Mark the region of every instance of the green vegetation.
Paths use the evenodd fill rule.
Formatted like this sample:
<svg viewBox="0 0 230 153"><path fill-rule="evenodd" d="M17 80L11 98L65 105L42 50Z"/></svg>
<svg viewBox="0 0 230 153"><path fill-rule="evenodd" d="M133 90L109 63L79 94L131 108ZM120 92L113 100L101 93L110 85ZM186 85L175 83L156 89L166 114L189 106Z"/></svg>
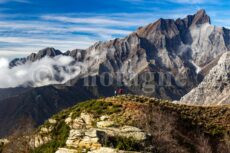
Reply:
<svg viewBox="0 0 230 153"><path fill-rule="evenodd" d="M106 147L111 147L111 146L119 150L134 151L141 151L141 147L143 149L140 144L140 142L135 140L136 139L131 138L119 137L110 137L105 144Z"/></svg>
<svg viewBox="0 0 230 153"><path fill-rule="evenodd" d="M70 130L68 126L66 125L64 121L61 121L60 123L59 121L52 131L51 136L52 134L52 141L51 141L48 143L39 147L32 151L30 152L33 153L55 153L56 150L60 147L64 147L69 134L69 130Z"/></svg>
<svg viewBox="0 0 230 153"><path fill-rule="evenodd" d="M72 113L73 111L72 118L77 118L75 117L80 116L81 112L85 112L93 114L96 117L103 115L109 115L120 112L122 108L122 106L120 105L116 105L110 102L106 102L95 100L89 100L91 101L84 102L77 105L70 110Z"/></svg>
<svg viewBox="0 0 230 153"><path fill-rule="evenodd" d="M42 127L47 127L54 126L55 128L51 131L52 141L32 151L31 153L54 153L58 147L64 147L69 133L69 127L65 124L64 120L72 114L73 119L79 116L83 112L92 114L96 119L103 115L111 115L111 119L119 126L128 125L135 126L146 130L153 136L153 140L150 143L154 144L155 149L161 152L167 152L167 150L174 150L174 152L183 152L184 149L190 152L199 152L200 146L205 147L207 146L217 151L221 145L226 146L227 142L229 142L230 134L230 108L226 106L218 107L211 107L191 106L174 104L168 101L138 96L117 96L119 97L95 100L91 100L80 103L73 107L65 110L52 117L58 122L55 126L47 121ZM109 137L103 144L107 147L112 147L119 150L134 151L143 151L143 145L131 138L118 137ZM215 142L219 146L213 146L208 142Z"/></svg>
<svg viewBox="0 0 230 153"><path fill-rule="evenodd" d="M183 126L189 130L198 130L207 134L214 137L222 137L227 134L228 135L230 135L230 108L226 106L216 107L211 107L193 106L174 104L169 101L165 100L146 98L148 97L132 96L126 96L128 97L124 97L120 98L120 99L124 100L125 98L131 101L132 101L149 105L148 107L150 108L154 108L159 107L159 108L162 113L169 114L173 114L176 118L177 116L178 120L177 123Z"/></svg>
<svg viewBox="0 0 230 153"><path fill-rule="evenodd" d="M189 129L193 129L197 130L197 129L201 130L205 133L215 137L222 137L226 134L230 132L230 130L228 126L230 124L230 120L228 120L230 115L230 112L228 108L224 107L204 107L194 106L178 105L167 103L161 103L159 104L162 109L163 110L173 112L178 114L180 119L181 124L182 124Z"/></svg>
<svg viewBox="0 0 230 153"><path fill-rule="evenodd" d="M54 119L58 121L65 119L72 113L72 119L79 117L82 112L86 112L92 114L96 117L103 115L110 115L116 113L118 113L122 111L122 105L120 105L114 104L110 102L106 102L98 100L88 100L88 101L80 103L76 105L75 106L68 109L62 111L52 117ZM41 126L44 127L48 127L53 124L48 123L50 122L48 121L47 121ZM40 126L39 130L41 128Z"/></svg>
<svg viewBox="0 0 230 153"><path fill-rule="evenodd" d="M72 118L76 118L76 117L80 116L81 112L85 112L90 113L98 117L102 115L109 115L120 112L123 106L119 105L114 105L113 103L109 102L105 102L98 100L91 100L84 102L80 103L73 107L69 109L67 109L57 114L52 117L53 119L57 120L57 124L53 125L47 121L38 129L41 129L41 127L47 127L54 126L54 128L51 133L52 141L35 149L36 150L31 151L31 153L53 153L60 147L64 147L69 134L69 127L65 124L64 120L72 113Z"/></svg>

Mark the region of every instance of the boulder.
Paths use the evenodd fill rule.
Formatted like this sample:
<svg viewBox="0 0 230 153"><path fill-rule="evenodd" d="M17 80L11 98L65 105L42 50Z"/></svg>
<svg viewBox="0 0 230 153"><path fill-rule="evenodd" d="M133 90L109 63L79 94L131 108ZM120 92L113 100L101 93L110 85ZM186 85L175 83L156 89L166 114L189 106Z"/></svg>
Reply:
<svg viewBox="0 0 230 153"><path fill-rule="evenodd" d="M81 113L80 117L82 118L85 123L86 123L87 127L92 127L92 126L94 119L92 114L85 113Z"/></svg>
<svg viewBox="0 0 230 153"><path fill-rule="evenodd" d="M97 130L105 132L108 136L115 137L119 136L120 137L132 138L138 141L145 141L147 138L147 134L138 128L130 126L122 126L124 127L116 128L112 127L106 128L101 128Z"/></svg>
<svg viewBox="0 0 230 153"><path fill-rule="evenodd" d="M0 146L3 145L3 146L9 143L10 141L7 139L0 139Z"/></svg>
<svg viewBox="0 0 230 153"><path fill-rule="evenodd" d="M103 121L107 120L111 117L104 115L100 117L100 120Z"/></svg>
<svg viewBox="0 0 230 153"><path fill-rule="evenodd" d="M46 134L50 133L53 129L53 127L42 127L40 131L41 134Z"/></svg>
<svg viewBox="0 0 230 153"><path fill-rule="evenodd" d="M70 115L69 117L65 119L65 122L68 126L72 121L72 119Z"/></svg>
<svg viewBox="0 0 230 153"><path fill-rule="evenodd" d="M85 124L83 119L79 117L77 118L72 121L72 123L71 128L76 129L80 129L85 128L86 125Z"/></svg>
<svg viewBox="0 0 230 153"><path fill-rule="evenodd" d="M114 122L112 121L99 121L101 122L97 122L97 127L100 128L110 127L114 125Z"/></svg>
<svg viewBox="0 0 230 153"><path fill-rule="evenodd" d="M50 124L56 124L58 122L54 119L50 119L48 120Z"/></svg>
<svg viewBox="0 0 230 153"><path fill-rule="evenodd" d="M80 142L78 147L81 148L85 148L93 150L98 149L103 146L99 143L99 138L97 137L93 137L85 136Z"/></svg>

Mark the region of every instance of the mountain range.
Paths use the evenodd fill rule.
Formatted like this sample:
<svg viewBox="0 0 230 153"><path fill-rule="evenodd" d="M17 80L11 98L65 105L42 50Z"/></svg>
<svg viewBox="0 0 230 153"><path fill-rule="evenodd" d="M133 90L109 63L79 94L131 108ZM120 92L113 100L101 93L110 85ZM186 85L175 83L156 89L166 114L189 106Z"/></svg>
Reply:
<svg viewBox="0 0 230 153"><path fill-rule="evenodd" d="M69 57L74 60L63 66L51 65L56 72L51 82L44 85L36 86L36 83L26 82L15 87L0 89L0 137L6 136L24 129L28 127L37 127L54 114L81 101L94 98L112 96L117 88L124 88L126 93L140 95L144 95L161 99L165 99L181 103L200 105L218 105L229 104L229 79L230 75L229 62L230 38L230 30L223 27L218 27L211 25L211 20L204 10L199 10L196 14L188 16L182 19L160 19L155 22L143 27L138 28L136 31L124 38L120 38L104 42L98 42L87 49L77 49L72 51L62 52L53 48L46 48L30 55L24 58L16 58L9 63L9 69L13 69L25 65L31 65L36 62L41 61L47 58L52 59L60 57ZM69 71L68 66L73 66L80 65L80 73L66 80L58 76L64 72L67 74L75 73L76 69ZM95 80L96 85L90 86L85 86L85 80ZM106 87L101 80L103 78L108 83L110 77L114 81ZM50 77L45 75L45 80ZM53 85L52 81L56 82Z"/></svg>

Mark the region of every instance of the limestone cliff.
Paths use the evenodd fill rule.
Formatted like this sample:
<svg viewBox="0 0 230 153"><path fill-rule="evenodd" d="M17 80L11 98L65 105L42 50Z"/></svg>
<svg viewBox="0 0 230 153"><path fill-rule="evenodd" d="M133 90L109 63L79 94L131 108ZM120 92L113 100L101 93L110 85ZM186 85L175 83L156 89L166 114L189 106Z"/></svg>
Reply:
<svg viewBox="0 0 230 153"><path fill-rule="evenodd" d="M191 104L200 105L219 105L230 104L230 53L224 53L220 58L217 65L210 70L210 71L206 76L204 80L200 83L198 87L195 88L181 99L181 103Z"/></svg>

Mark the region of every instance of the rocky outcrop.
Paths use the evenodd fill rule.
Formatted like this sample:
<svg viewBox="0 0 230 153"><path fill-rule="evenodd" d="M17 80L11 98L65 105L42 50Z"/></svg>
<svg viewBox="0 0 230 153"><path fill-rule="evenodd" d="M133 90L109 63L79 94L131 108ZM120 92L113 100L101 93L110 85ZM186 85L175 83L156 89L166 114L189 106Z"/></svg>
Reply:
<svg viewBox="0 0 230 153"><path fill-rule="evenodd" d="M9 143L10 141L7 139L0 139L0 146L3 146Z"/></svg>
<svg viewBox="0 0 230 153"><path fill-rule="evenodd" d="M9 143L11 142L7 139L0 139L0 153L2 153L4 146L8 144Z"/></svg>
<svg viewBox="0 0 230 153"><path fill-rule="evenodd" d="M224 53L219 60L217 65L211 69L207 76L204 79L199 85L199 86L195 88L181 99L180 102L182 103L200 105L217 105L230 104L230 61L230 53Z"/></svg>
<svg viewBox="0 0 230 153"><path fill-rule="evenodd" d="M80 117L78 117L74 119L71 118L72 114L65 120L66 124L68 124L71 129L67 140L66 143L67 148L59 148L57 152L56 153L63 153L67 152L70 153L78 150L81 149L91 150L93 152L108 151L112 153L113 152L123 152L112 148L106 148L102 147L109 144L105 144L107 143L113 138L119 137L123 138L132 139L140 143L140 144L145 142L148 138L147 134L140 129L135 127L130 126L126 126L116 127L114 121L110 120L110 116L101 116L99 121L96 122L96 120L93 116L92 114L85 113L81 113ZM96 123L96 127L92 125ZM73 148L69 151L68 148Z"/></svg>
<svg viewBox="0 0 230 153"><path fill-rule="evenodd" d="M57 149L56 153L73 153L81 151L86 153L86 150L94 152L103 152L107 151L112 153L115 152L122 153L126 153L126 151L122 151L115 148L109 143L113 144L113 141L118 141L117 138L130 140L133 144L135 140L139 145L144 147L150 136L140 129L136 127L125 125L118 125L112 120L110 116L100 116L94 117L94 115L89 113L81 112L80 117L73 118L73 113L70 113L64 121L66 125L68 125L70 129L68 138L66 140L66 147L62 147ZM58 122L54 119L49 119L45 126L42 126L37 133L31 139L29 143L31 148L35 149L39 147L52 141L52 133L55 127Z"/></svg>
<svg viewBox="0 0 230 153"><path fill-rule="evenodd" d="M101 122L97 122L97 127L99 128L110 127L114 125L114 122L112 121L99 121Z"/></svg>
<svg viewBox="0 0 230 153"><path fill-rule="evenodd" d="M32 148L36 148L41 146L47 143L52 140L51 137L51 136L36 135L35 135L33 139L31 139L30 144L31 149Z"/></svg>
<svg viewBox="0 0 230 153"><path fill-rule="evenodd" d="M34 135L30 138L29 145L31 148L36 148L41 146L47 143L52 140L52 135L50 134L52 131L54 127L54 125L58 122L54 119L49 119L48 122L51 125L48 127L42 127L39 129L39 133L38 131L37 134Z"/></svg>
<svg viewBox="0 0 230 153"><path fill-rule="evenodd" d="M83 111L76 117L74 117L74 111L64 118L64 122L69 128L69 133L66 139L65 146L60 147L55 153L75 153L80 151L83 152L91 151L94 152L109 152L127 153L124 151L114 148L118 140L122 142L119 143L136 143L136 145L144 147L145 145L150 146L146 143L150 140L150 135L138 128L133 126L125 125L120 125L116 123L110 116L106 115L96 116L92 114ZM44 125L40 127L36 134L30 137L29 145L33 149L35 149L49 143L50 141L54 141L53 133L55 132L55 129L61 121L58 119L50 118ZM124 142L121 141L125 138ZM109 106L112 107L112 105Z"/></svg>

